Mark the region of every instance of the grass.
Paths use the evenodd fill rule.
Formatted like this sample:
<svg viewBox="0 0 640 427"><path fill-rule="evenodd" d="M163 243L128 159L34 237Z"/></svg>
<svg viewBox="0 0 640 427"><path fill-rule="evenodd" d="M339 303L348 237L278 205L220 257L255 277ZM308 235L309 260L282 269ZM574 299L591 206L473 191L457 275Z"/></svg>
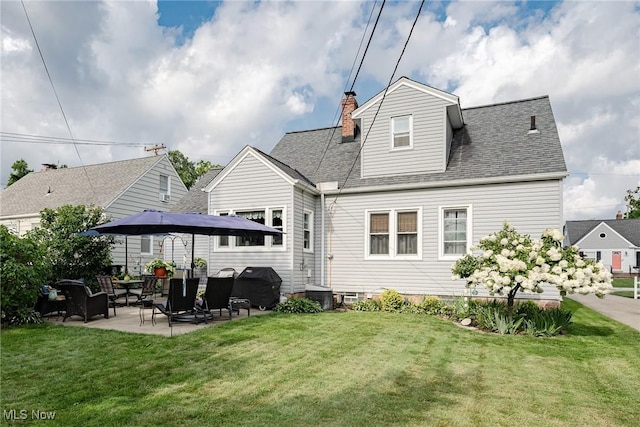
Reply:
<svg viewBox="0 0 640 427"><path fill-rule="evenodd" d="M562 304L574 312L574 322L567 336L543 339L524 336L498 336L463 329L448 321L424 315L358 312L257 316L170 338L75 327L44 325L2 331L0 356L2 423L7 426L6 410L55 411L57 426L191 425L196 426L368 426L391 425L414 426L576 426L636 426L640 415L637 397L639 384L640 333L569 300Z"/></svg>
<svg viewBox="0 0 640 427"><path fill-rule="evenodd" d="M630 288L630 291L617 291L613 292L613 296L614 295L630 298L634 298L633 297L634 278L617 278L613 280L613 288Z"/></svg>

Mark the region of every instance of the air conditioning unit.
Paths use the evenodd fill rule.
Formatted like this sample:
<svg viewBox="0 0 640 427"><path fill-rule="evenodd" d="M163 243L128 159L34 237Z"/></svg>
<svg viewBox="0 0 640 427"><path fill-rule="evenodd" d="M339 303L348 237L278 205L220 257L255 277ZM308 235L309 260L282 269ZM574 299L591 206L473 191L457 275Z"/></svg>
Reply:
<svg viewBox="0 0 640 427"><path fill-rule="evenodd" d="M160 201L167 202L171 201L170 200L170 195L168 194L160 194Z"/></svg>

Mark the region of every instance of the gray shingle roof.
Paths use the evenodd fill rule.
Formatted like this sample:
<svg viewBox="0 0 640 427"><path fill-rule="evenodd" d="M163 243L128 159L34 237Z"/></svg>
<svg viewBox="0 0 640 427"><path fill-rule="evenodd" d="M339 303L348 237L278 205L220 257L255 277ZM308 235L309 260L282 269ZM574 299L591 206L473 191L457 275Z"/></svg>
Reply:
<svg viewBox="0 0 640 427"><path fill-rule="evenodd" d="M174 212L191 212L208 213L208 193L202 191L222 170L222 168L215 168L210 170L199 179L189 190L186 195L181 198L174 206L172 210Z"/></svg>
<svg viewBox="0 0 640 427"><path fill-rule="evenodd" d="M640 219L625 219L617 220L613 219L611 220L590 220L568 221L566 223L566 232L569 244L574 244L585 236L596 227L603 222L634 245L640 247Z"/></svg>
<svg viewBox="0 0 640 427"><path fill-rule="evenodd" d="M54 209L64 205L93 205L106 207L140 177L163 158L159 156L148 157L77 167L30 173L0 192L0 216L19 215L37 213L46 208Z"/></svg>
<svg viewBox="0 0 640 427"><path fill-rule="evenodd" d="M548 173L566 173L566 167L549 98L543 97L463 109L465 125L462 129L455 130L449 162L445 172L360 179L360 135L351 143L341 143L341 127L286 133L269 154L297 170L313 182L338 181L341 187L348 176L345 188L404 184L433 183L449 181ZM539 133L528 135L531 115L536 115L536 123Z"/></svg>

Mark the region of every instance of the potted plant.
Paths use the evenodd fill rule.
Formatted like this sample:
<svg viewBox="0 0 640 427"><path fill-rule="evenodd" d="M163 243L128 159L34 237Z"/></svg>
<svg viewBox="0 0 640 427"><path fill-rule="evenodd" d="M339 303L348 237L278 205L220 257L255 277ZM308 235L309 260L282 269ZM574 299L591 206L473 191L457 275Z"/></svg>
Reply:
<svg viewBox="0 0 640 427"><path fill-rule="evenodd" d="M197 269L196 273L196 277L206 277L207 273L207 264L206 260L200 257L196 257L193 261L195 269Z"/></svg>
<svg viewBox="0 0 640 427"><path fill-rule="evenodd" d="M152 273L157 277L172 277L175 271L173 265L161 259L157 258L145 264L145 270L150 273Z"/></svg>

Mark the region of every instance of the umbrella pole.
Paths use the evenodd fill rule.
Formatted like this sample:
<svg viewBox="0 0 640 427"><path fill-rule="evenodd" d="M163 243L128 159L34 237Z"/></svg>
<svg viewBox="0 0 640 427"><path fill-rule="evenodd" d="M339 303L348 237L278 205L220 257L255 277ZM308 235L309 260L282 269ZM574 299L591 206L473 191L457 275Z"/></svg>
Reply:
<svg viewBox="0 0 640 427"><path fill-rule="evenodd" d="M125 275L129 274L128 273L128 239L126 235L125 236Z"/></svg>
<svg viewBox="0 0 640 427"><path fill-rule="evenodd" d="M191 273L190 277L193 278L194 276L194 269L195 265L194 260L194 256L195 238L195 234L192 234L192 250L191 269Z"/></svg>

